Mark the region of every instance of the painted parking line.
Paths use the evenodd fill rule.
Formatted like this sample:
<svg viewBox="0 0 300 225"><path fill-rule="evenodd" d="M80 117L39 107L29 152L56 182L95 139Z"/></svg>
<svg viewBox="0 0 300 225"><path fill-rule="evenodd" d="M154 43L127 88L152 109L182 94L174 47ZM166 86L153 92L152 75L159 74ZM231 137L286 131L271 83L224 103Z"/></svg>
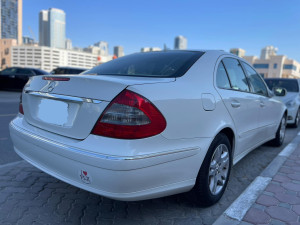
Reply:
<svg viewBox="0 0 300 225"><path fill-rule="evenodd" d="M7 117L12 116L16 116L18 114L0 114L0 117Z"/></svg>
<svg viewBox="0 0 300 225"><path fill-rule="evenodd" d="M9 139L6 137L2 137L4 138L0 138L0 141L7 140Z"/></svg>

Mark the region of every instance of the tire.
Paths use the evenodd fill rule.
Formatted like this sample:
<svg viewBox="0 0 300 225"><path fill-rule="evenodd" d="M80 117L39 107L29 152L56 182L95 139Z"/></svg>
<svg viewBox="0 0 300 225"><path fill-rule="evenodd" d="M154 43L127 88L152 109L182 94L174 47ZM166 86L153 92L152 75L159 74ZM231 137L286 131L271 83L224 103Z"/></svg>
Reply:
<svg viewBox="0 0 300 225"><path fill-rule="evenodd" d="M268 143L273 146L278 147L282 145L284 141L286 128L287 123L286 120L286 116L285 114L282 118L278 128L276 134L275 138Z"/></svg>
<svg viewBox="0 0 300 225"><path fill-rule="evenodd" d="M300 110L298 109L295 120L296 121L292 124L291 125L292 128L298 128L300 117Z"/></svg>
<svg viewBox="0 0 300 225"><path fill-rule="evenodd" d="M204 206L207 207L212 205L219 201L223 194L226 188L229 178L232 165L232 153L230 141L226 135L220 132L215 138L211 144L209 148L205 158L202 164L196 180L196 183L190 193L190 197L200 206ZM221 153L220 157L217 156ZM223 163L220 165L221 161Z"/></svg>

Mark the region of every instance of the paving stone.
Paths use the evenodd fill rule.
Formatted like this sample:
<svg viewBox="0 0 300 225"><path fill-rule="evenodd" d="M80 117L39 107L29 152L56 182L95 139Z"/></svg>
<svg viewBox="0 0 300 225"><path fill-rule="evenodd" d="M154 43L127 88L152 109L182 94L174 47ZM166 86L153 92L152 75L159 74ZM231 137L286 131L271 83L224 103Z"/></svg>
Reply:
<svg viewBox="0 0 300 225"><path fill-rule="evenodd" d="M300 204L300 198L292 195L290 195L283 193L276 193L275 198L282 202L292 204Z"/></svg>
<svg viewBox="0 0 300 225"><path fill-rule="evenodd" d="M272 196L276 195L274 193L266 191L263 192L264 195Z"/></svg>
<svg viewBox="0 0 300 225"><path fill-rule="evenodd" d="M283 207L289 209L291 209L291 205L287 203L279 203L278 206Z"/></svg>
<svg viewBox="0 0 300 225"><path fill-rule="evenodd" d="M283 183L282 186L283 187L289 190L294 191L300 192L300 184L297 184L290 182L286 183Z"/></svg>
<svg viewBox="0 0 300 225"><path fill-rule="evenodd" d="M279 182L283 183L291 181L291 179L286 176L284 176L276 174L273 178L273 180Z"/></svg>
<svg viewBox="0 0 300 225"><path fill-rule="evenodd" d="M300 174L293 173L290 173L286 175L291 179L300 181Z"/></svg>
<svg viewBox="0 0 300 225"><path fill-rule="evenodd" d="M279 193L283 192L281 193L285 192L285 189L279 185L276 185L272 183L270 183L266 188L265 190L269 192L275 193Z"/></svg>
<svg viewBox="0 0 300 225"><path fill-rule="evenodd" d="M271 219L270 224L271 225L286 225L286 223L279 220L277 220Z"/></svg>
<svg viewBox="0 0 300 225"><path fill-rule="evenodd" d="M266 207L266 206L255 203L251 206L254 208L256 208L264 211Z"/></svg>
<svg viewBox="0 0 300 225"><path fill-rule="evenodd" d="M266 209L265 212L269 214L272 218L280 220L284 222L296 222L298 218L298 216L292 211L282 207L276 206L271 206Z"/></svg>
<svg viewBox="0 0 300 225"><path fill-rule="evenodd" d="M260 224L268 223L270 220L270 216L263 211L255 208L250 208L243 219L244 221L255 224L262 223Z"/></svg>
<svg viewBox="0 0 300 225"><path fill-rule="evenodd" d="M287 167L283 166L285 167L281 167L279 171L282 173L284 173L289 174L295 172L289 167Z"/></svg>
<svg viewBox="0 0 300 225"><path fill-rule="evenodd" d="M261 197L260 195L256 201L259 204L266 206L273 206L278 204L280 202L277 199L272 196L265 195L261 195Z"/></svg>
<svg viewBox="0 0 300 225"><path fill-rule="evenodd" d="M300 216L300 205L293 205L292 208L292 210Z"/></svg>

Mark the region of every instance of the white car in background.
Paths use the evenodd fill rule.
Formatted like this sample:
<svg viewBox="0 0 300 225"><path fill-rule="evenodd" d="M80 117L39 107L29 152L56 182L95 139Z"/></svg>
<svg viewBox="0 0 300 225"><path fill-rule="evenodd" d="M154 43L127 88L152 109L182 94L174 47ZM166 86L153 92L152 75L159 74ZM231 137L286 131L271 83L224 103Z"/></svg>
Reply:
<svg viewBox="0 0 300 225"><path fill-rule="evenodd" d="M10 124L10 131L15 151L23 158L36 167L61 180L78 187L113 199L131 201L155 198L190 191L195 201L201 205L208 206L217 202L224 193L229 177L231 166L235 164L252 150L270 140L274 145L279 146L284 142L287 112L284 104L275 99L260 76L246 61L234 55L221 51L163 51L161 52L137 53L119 58L96 67L88 71L84 75L42 76L31 79L24 88L18 116Z"/></svg>
<svg viewBox="0 0 300 225"><path fill-rule="evenodd" d="M286 104L288 111L287 124L291 125L292 127L297 128L299 124L300 116L300 80L298 79L292 79L272 78L266 78L265 81L267 84L270 90L271 90L275 88L285 88L287 91L286 95L278 98L282 101L282 102Z"/></svg>

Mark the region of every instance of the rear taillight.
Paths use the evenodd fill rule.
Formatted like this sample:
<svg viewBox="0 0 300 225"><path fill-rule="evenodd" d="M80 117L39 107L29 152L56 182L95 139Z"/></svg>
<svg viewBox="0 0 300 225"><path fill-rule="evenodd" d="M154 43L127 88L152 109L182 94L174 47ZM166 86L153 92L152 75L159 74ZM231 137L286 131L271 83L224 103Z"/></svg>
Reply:
<svg viewBox="0 0 300 225"><path fill-rule="evenodd" d="M144 138L156 135L162 132L166 127L166 120L157 108L147 99L140 95L128 90L124 90L109 104L98 120L95 126L92 131L92 134L109 137L115 138L126 139L135 139Z"/></svg>
<svg viewBox="0 0 300 225"><path fill-rule="evenodd" d="M23 107L22 102L22 93L20 96L19 109L19 113L23 114L24 115Z"/></svg>

